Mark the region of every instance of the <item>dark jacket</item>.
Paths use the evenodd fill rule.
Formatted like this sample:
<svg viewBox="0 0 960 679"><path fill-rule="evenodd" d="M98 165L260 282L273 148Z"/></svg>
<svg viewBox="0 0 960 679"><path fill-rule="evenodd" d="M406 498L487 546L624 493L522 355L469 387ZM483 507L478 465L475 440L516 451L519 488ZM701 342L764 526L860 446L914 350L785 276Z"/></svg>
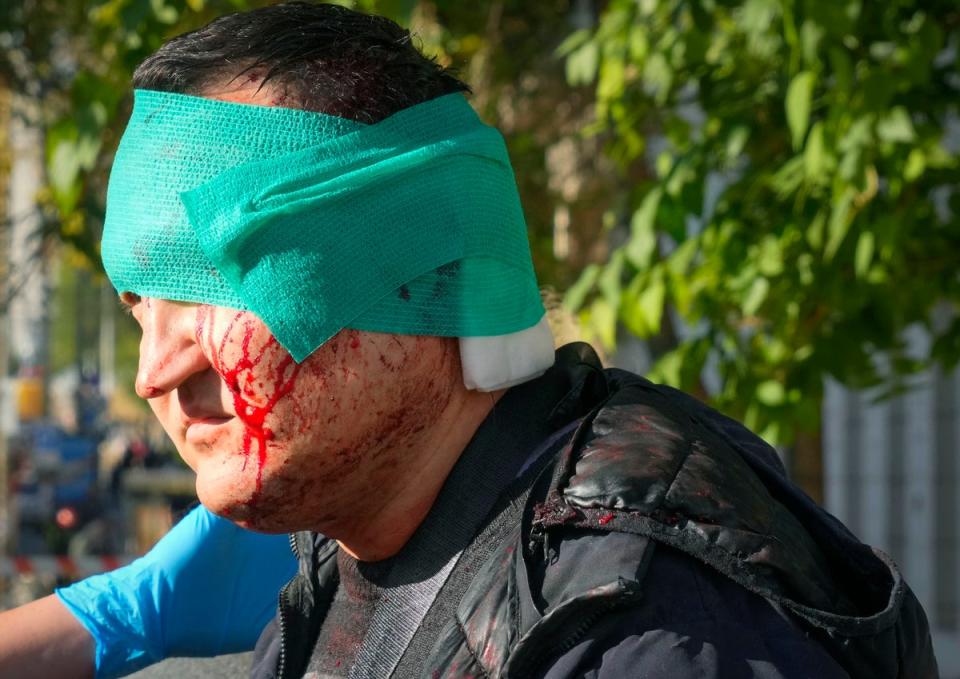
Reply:
<svg viewBox="0 0 960 679"><path fill-rule="evenodd" d="M748 430L683 394L620 370L601 370L589 346L572 344L560 351L554 372L563 370L569 390L551 415L564 422L583 417L569 441L545 469L531 490L522 519L476 574L421 668L430 677L687 677L707 675L737 677L829 677L935 679L937 671L925 615L890 558L866 546L786 479L775 452ZM301 676L337 581L334 543L303 534L297 538L302 570L281 594L277 623L264 631L254 664L253 677Z"/></svg>

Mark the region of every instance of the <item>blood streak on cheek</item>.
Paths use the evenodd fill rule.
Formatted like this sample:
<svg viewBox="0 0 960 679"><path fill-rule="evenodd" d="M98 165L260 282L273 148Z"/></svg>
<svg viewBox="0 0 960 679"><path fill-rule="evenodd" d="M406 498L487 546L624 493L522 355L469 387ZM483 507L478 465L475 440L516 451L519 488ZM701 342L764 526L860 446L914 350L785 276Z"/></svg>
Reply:
<svg viewBox="0 0 960 679"><path fill-rule="evenodd" d="M257 471L255 494L245 503L251 505L256 502L262 492L262 476L267 454L268 442L273 439L274 433L266 424L266 419L273 411L277 403L294 389L302 365L296 363L291 355L283 350L272 335L256 353L250 348L257 327L239 312L231 321L217 351L213 356L214 367L225 381L232 394L236 415L245 424L242 445L245 467L255 449L257 456ZM225 366L222 361L228 338L235 335L238 322L240 326L240 356L232 366ZM265 386L261 398L263 405L252 404L247 398L257 395L253 387L254 380ZM284 355L271 370L269 358L275 356L281 351ZM199 328L201 324L198 320L198 335L202 334ZM265 374L256 375L258 369Z"/></svg>

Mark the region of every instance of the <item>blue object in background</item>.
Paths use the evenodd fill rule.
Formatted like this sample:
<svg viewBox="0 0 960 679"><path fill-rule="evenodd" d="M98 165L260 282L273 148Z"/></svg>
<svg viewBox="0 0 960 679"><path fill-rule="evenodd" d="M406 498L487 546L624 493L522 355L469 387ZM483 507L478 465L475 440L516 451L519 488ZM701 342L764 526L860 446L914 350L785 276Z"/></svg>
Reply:
<svg viewBox="0 0 960 679"><path fill-rule="evenodd" d="M64 435L58 445L60 471L54 490L54 502L58 506L88 501L97 483L97 442L88 437Z"/></svg>

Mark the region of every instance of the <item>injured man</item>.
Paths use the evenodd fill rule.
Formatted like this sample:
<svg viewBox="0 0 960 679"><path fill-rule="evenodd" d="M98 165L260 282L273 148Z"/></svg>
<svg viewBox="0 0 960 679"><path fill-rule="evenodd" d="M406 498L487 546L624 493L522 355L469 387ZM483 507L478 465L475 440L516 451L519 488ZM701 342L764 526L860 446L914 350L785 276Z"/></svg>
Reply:
<svg viewBox="0 0 960 679"><path fill-rule="evenodd" d="M185 648L164 645L164 630L227 619L256 643L251 677L578 677L680 679L699 677L935 678L937 673L924 613L891 559L861 543L788 480L774 450L745 428L686 395L622 370L604 369L585 343L554 348L534 274L523 213L504 139L470 108L467 85L417 50L409 33L386 19L327 4L289 3L223 17L167 43L137 68L134 103L111 174L101 255L110 281L143 330L136 386L195 475L197 495L206 509L248 531L288 534L300 566L278 593L272 622L239 605L256 573L242 549L188 573L197 606L163 608L181 586L162 575L181 550L203 551L202 538L169 546L145 568L111 574L0 617L0 665L12 676L116 676ZM185 647L196 656L225 646L213 638ZM163 651L131 651L143 637Z"/></svg>

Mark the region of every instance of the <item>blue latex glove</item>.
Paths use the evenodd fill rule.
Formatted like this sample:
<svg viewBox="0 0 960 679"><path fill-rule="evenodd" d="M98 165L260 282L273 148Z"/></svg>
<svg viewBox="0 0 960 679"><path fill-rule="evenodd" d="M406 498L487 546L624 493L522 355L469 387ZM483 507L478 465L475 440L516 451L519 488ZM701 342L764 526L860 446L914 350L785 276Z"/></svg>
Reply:
<svg viewBox="0 0 960 679"><path fill-rule="evenodd" d="M286 535L265 535L246 531L198 506L188 514L143 557L116 571L90 577L55 592L59 598L95 639L97 679L121 676L171 656L209 656L252 649L260 633L275 614L278 590L295 574L296 563Z"/></svg>

